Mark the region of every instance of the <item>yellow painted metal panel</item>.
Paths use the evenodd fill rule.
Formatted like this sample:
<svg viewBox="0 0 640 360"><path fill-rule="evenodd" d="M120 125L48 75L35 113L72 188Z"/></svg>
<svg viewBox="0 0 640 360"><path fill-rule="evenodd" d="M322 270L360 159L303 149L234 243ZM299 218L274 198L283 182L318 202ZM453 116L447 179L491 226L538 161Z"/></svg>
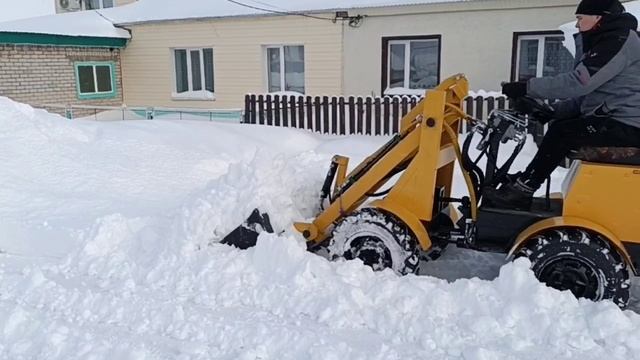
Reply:
<svg viewBox="0 0 640 360"><path fill-rule="evenodd" d="M640 205L640 167L635 167L615 165L607 165L582 162L577 170L578 171L569 188L564 203L563 216L587 219L593 222L605 226L619 239L624 242L640 243Z"/></svg>

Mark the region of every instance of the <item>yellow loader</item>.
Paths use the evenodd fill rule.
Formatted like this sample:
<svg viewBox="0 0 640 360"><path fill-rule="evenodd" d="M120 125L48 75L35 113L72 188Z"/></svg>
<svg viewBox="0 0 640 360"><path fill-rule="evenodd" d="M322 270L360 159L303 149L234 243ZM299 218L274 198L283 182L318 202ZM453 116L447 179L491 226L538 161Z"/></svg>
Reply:
<svg viewBox="0 0 640 360"><path fill-rule="evenodd" d="M334 259L359 259L376 270L389 268L399 274L417 273L421 258L435 258L447 244L482 251L500 252L512 257L530 258L532 269L539 280L554 288L571 291L575 296L598 300L608 299L623 307L628 303L630 288L629 273L636 275L640 248L640 151L627 148L582 148L565 177L561 193L550 193L548 185L545 197L535 198L529 211L494 208L482 202L482 191L510 181L508 170L525 143L528 121L535 121L536 112L527 114L514 110L494 110L486 122L476 121L463 112L462 103L468 92L468 80L462 75L457 75L443 81L437 88L427 91L424 99L402 119L399 133L348 173L349 158L337 155L333 158L321 192L321 212L310 222L300 222L293 224L307 241L311 252L322 248ZM245 248L254 244L260 230L272 231L268 216L256 210L247 222L225 238L222 242ZM451 197L455 163L460 165L469 195L459 198ZM515 142L513 153L498 165L499 147L506 142ZM458 138L460 126L466 121L472 129L460 147ZM545 103L527 97L529 108L539 109L539 114L549 110ZM471 160L470 150L474 137L479 156ZM487 163L483 170L478 165L482 158Z"/></svg>

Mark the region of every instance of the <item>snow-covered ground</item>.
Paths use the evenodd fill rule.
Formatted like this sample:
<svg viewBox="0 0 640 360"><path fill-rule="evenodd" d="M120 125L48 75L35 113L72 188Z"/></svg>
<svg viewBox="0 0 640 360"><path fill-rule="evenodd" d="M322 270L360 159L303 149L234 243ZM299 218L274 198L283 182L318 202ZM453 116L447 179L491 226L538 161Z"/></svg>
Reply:
<svg viewBox="0 0 640 360"><path fill-rule="evenodd" d="M524 260L502 266L502 257L452 250L441 261L426 264L424 273L439 276L397 276L390 271L375 273L358 262L331 262L305 251L303 239L291 230L291 222L314 216L319 190L331 156L336 153L352 156L352 166L388 139L384 138L320 136L299 130L195 121L132 121L110 122L73 121L0 98L0 337L0 359L478 359L640 359L640 317L632 311L622 311L610 302L592 303L538 284ZM280 236L263 234L257 246L244 252L215 242L241 222L255 206L269 212ZM529 147L519 165L536 149ZM562 170L553 175L557 186Z"/></svg>

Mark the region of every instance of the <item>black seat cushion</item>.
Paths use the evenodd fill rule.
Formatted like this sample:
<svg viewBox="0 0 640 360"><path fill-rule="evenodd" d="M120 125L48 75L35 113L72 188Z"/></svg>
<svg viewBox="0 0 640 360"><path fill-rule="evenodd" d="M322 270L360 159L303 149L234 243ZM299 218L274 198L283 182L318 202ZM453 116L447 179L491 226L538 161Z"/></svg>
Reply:
<svg viewBox="0 0 640 360"><path fill-rule="evenodd" d="M577 159L592 162L609 163L613 164L634 165L640 166L640 148L630 147L584 147L572 152L569 157L573 159Z"/></svg>

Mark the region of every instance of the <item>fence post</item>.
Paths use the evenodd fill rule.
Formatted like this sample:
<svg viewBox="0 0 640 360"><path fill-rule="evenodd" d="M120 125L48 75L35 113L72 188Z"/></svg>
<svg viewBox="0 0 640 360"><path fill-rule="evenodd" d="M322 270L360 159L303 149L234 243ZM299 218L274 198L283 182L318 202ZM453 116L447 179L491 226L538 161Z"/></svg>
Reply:
<svg viewBox="0 0 640 360"><path fill-rule="evenodd" d="M391 135L391 131L394 134L399 131L399 123L402 118L401 114L400 116L399 98L394 96L392 99L392 109L391 116L387 119L387 123L385 125L385 131L387 135ZM388 102L389 98L385 98L385 102Z"/></svg>
<svg viewBox="0 0 640 360"><path fill-rule="evenodd" d="M275 126L280 127L281 123L280 118L281 118L280 109L280 99L279 95L274 95L272 99L273 99L273 104L274 124Z"/></svg>
<svg viewBox="0 0 640 360"><path fill-rule="evenodd" d="M338 132L339 135L345 135L346 133L346 115L345 102L345 98L341 96L338 100L339 114L339 126L340 128Z"/></svg>
<svg viewBox="0 0 640 360"><path fill-rule="evenodd" d="M374 101L374 134L379 136L382 132L382 116L381 101L380 97L375 97L373 103Z"/></svg>
<svg viewBox="0 0 640 360"><path fill-rule="evenodd" d="M330 132L329 125L329 113L330 115L329 108L329 97L327 96L323 96L322 99L322 107L323 119L322 124L323 122L323 127L322 132L326 134Z"/></svg>
<svg viewBox="0 0 640 360"><path fill-rule="evenodd" d="M263 95L259 95L258 98L258 105L259 123L260 125L264 125L265 123L265 114L264 101L264 97Z"/></svg>
<svg viewBox="0 0 640 360"><path fill-rule="evenodd" d="M250 102L251 98L249 94L248 94L246 95L245 96L245 110L243 118L244 119L240 122L249 123L250 121Z"/></svg>
<svg viewBox="0 0 640 360"><path fill-rule="evenodd" d="M363 125L363 114L364 110L363 101L362 97L358 97L356 101L357 130L357 134L364 134Z"/></svg>
<svg viewBox="0 0 640 360"><path fill-rule="evenodd" d="M68 119L73 119L73 110L72 106L68 104L65 108L65 117Z"/></svg>
<svg viewBox="0 0 640 360"><path fill-rule="evenodd" d="M288 104L288 97L287 95L283 95L281 100L282 110L282 123L284 127L289 127L289 121L288 117L289 113Z"/></svg>
<svg viewBox="0 0 640 360"><path fill-rule="evenodd" d="M355 103L355 98L354 96L350 96L348 100L349 116L349 134L353 135L357 133L356 130L356 121L355 110L356 112Z"/></svg>
<svg viewBox="0 0 640 360"><path fill-rule="evenodd" d="M302 127L304 128L313 131L313 101L311 96L307 96L306 99L305 103L306 111L306 127Z"/></svg>

